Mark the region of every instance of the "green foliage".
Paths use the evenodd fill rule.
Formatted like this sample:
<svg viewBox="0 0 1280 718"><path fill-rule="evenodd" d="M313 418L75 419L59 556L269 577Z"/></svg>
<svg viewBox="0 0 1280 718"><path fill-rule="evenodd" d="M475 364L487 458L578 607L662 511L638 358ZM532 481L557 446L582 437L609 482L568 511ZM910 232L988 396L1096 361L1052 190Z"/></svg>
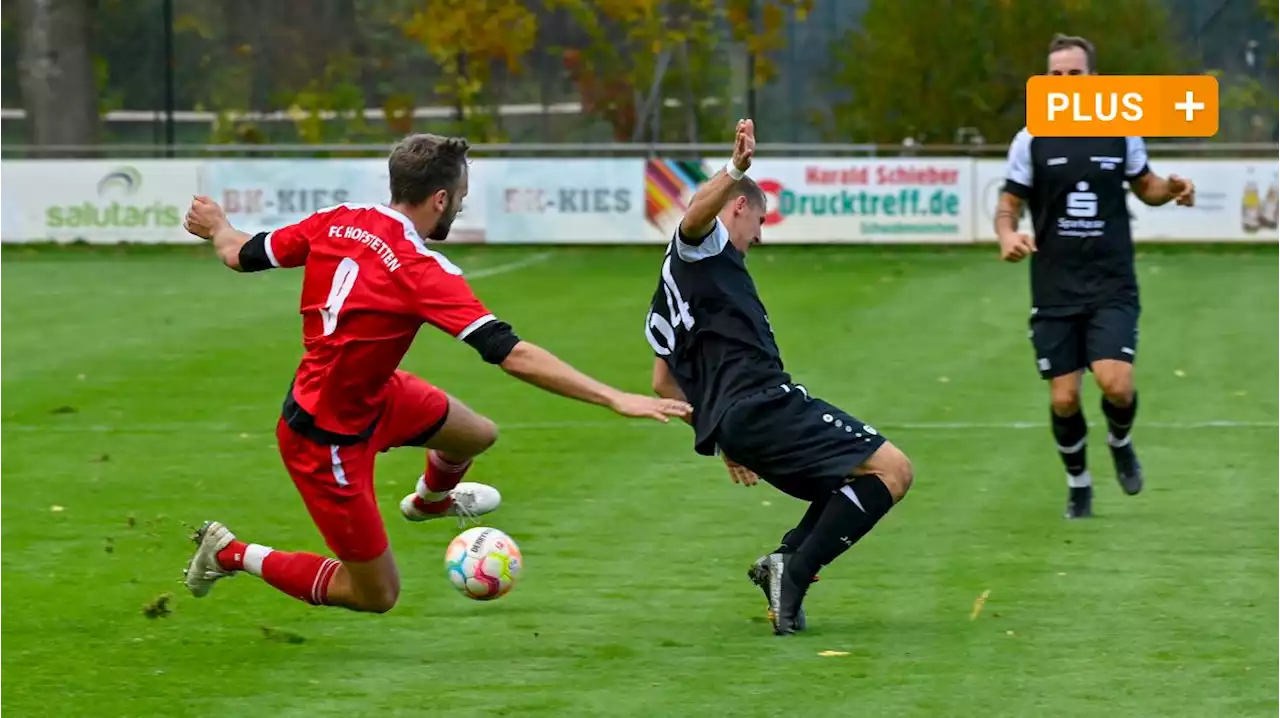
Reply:
<svg viewBox="0 0 1280 718"><path fill-rule="evenodd" d="M745 90L743 67L752 58L756 88L779 83L789 21L809 22L816 0L344 0L220 0L176 0L177 107L217 113L209 139L215 142L382 142L420 128L411 109L428 104L455 108L453 118L428 122L430 129L466 135L476 141L500 141L529 132L513 122L506 129L495 107L504 103L579 100L585 111L575 138L607 126L616 140L717 141L728 139ZM855 29L833 44L824 82L841 99L794 108L796 117L809 117L831 140L897 142L908 136L927 142L953 142L961 128L973 128L990 142L1003 142L1022 125L1024 81L1043 67L1046 44L1055 31L1083 35L1096 42L1102 73L1202 71L1197 59L1170 42L1168 0L873 0ZM95 69L101 110L161 107L159 0L94 0ZM1275 119L1276 92L1259 78L1222 72L1224 139L1251 138L1258 117ZM1276 25L1280 0L1253 0L1260 20ZM256 122L253 112L289 111L293 122ZM17 72L10 73L6 104L19 105ZM17 38L11 16L0 23L5 39ZM385 109L387 121L364 118L367 107ZM16 66L16 40L6 56ZM1262 53L1274 60L1274 40ZM823 0L828 11L844 0Z"/></svg>
<svg viewBox="0 0 1280 718"><path fill-rule="evenodd" d="M252 46L244 43L228 46L218 41L227 33L229 23L224 15L204 9L201 13L185 13L175 16L174 29L175 39L179 46L195 55L195 67L202 80L192 97L193 106L197 111L208 110L216 113L217 117L211 129L210 142L217 143L258 144L267 140L256 126L243 120L242 116L250 110L254 70Z"/></svg>
<svg viewBox="0 0 1280 718"><path fill-rule="evenodd" d="M353 73L355 59L346 54L339 54L330 58L322 75L312 80L300 91L290 97L282 99L294 121L299 141L309 144L336 144L357 142L373 139L371 129L364 115L365 101L363 91L354 80Z"/></svg>
<svg viewBox="0 0 1280 718"><path fill-rule="evenodd" d="M7 107L15 107L23 105L20 87L21 82L18 70L21 38L21 29L14 19L15 13L8 10L9 3L5 2L3 11L0 11L0 105Z"/></svg>
<svg viewBox="0 0 1280 718"><path fill-rule="evenodd" d="M526 3L519 0L438 0L411 13L403 25L404 35L421 43L443 72L435 90L450 104L458 109L452 132L480 142L503 141L496 113L490 107L497 103L486 94L494 65L504 65L509 72L518 73L522 66L522 60L533 47L537 34L537 17Z"/></svg>
<svg viewBox="0 0 1280 718"><path fill-rule="evenodd" d="M1216 140L1230 142L1270 142L1274 136L1277 119L1278 94L1276 86L1270 82L1263 82L1256 74L1231 73L1220 70L1211 70L1207 73L1218 77L1220 86L1220 126ZM1272 31L1271 44L1274 49L1277 18L1277 0L1259 0L1257 6L1257 18L1270 24ZM1273 52L1268 54L1268 65L1273 69L1277 58Z"/></svg>
<svg viewBox="0 0 1280 718"><path fill-rule="evenodd" d="M650 119L638 116L647 109L657 121L639 132L641 138L662 141L705 141L728 138L731 134L730 43L736 43L756 61L756 82L761 85L777 74L768 54L781 48L787 9L794 9L801 20L811 5L811 0L730 0L724 4L714 0L544 0L549 8L567 11L589 40L584 47L566 50L562 59L578 89L586 112L609 121L616 141L631 141L637 134L637 127ZM645 107L656 85L657 107ZM664 100L677 100L670 107Z"/></svg>
<svg viewBox="0 0 1280 718"><path fill-rule="evenodd" d="M804 21L813 7L813 0L725 0L724 13L731 39L743 44L747 53L756 63L755 86L763 86L777 76L777 69L769 53L785 47L784 31L788 9L794 11L797 20Z"/></svg>
<svg viewBox="0 0 1280 718"><path fill-rule="evenodd" d="M118 88L113 88L110 82L110 68L107 58L97 55L92 58L95 81L95 86L99 88L98 97L98 109L100 116L107 113L124 107L124 93Z"/></svg>
<svg viewBox="0 0 1280 718"><path fill-rule="evenodd" d="M971 127L988 140L998 142L1013 136L1024 123L1024 92L1026 77L1044 70L1047 44L1056 31L1088 37L1098 49L1099 71L1111 74L1156 74L1178 72L1186 67L1171 39L1166 11L1160 0L1108 0L1105 4L1083 0L970 0L959 13L951 0L873 0L859 29L835 44L830 84L847 96L835 105L827 130L831 138L843 141L896 143L907 137L930 143L953 143L958 128Z"/></svg>

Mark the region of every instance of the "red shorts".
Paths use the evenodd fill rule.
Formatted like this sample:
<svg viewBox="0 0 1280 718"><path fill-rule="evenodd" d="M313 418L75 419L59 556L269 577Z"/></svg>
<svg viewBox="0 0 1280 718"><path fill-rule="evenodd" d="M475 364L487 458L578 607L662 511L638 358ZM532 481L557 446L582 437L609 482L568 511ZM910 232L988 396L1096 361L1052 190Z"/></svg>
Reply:
<svg viewBox="0 0 1280 718"><path fill-rule="evenodd" d="M388 548L387 534L376 501L373 473L376 454L397 446L421 446L433 431L443 425L448 413L448 396L441 390L408 372L396 371L384 389L382 410L373 434L364 442L343 446L320 444L298 434L281 419L276 432L281 457L309 512L332 552L341 560L359 562L370 561L382 555Z"/></svg>

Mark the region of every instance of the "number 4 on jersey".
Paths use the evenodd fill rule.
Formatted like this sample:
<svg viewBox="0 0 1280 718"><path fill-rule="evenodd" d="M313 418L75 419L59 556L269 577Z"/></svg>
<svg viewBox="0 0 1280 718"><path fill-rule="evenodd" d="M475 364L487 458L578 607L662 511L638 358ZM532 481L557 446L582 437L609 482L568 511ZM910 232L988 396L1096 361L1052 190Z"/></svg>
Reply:
<svg viewBox="0 0 1280 718"><path fill-rule="evenodd" d="M326 303L320 310L323 322L323 335L328 336L334 333L337 327L339 314L355 283L359 270L359 264L353 259L348 257L341 260L335 272Z"/></svg>
<svg viewBox="0 0 1280 718"><path fill-rule="evenodd" d="M675 329L681 327L686 330L691 330L694 324L689 305L684 299L671 273L671 258L669 253L662 266L663 289L666 299L668 315L664 316L657 311L659 307L652 307L646 324L645 333L647 339L656 353L663 356L670 355L676 344ZM662 336L662 344L655 334L654 329Z"/></svg>

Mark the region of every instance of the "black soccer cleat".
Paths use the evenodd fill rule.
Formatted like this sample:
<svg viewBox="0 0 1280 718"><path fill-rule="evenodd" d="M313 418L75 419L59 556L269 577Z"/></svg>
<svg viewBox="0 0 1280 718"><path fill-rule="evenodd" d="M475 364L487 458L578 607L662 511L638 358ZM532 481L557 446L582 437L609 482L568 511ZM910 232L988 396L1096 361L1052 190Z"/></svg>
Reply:
<svg viewBox="0 0 1280 718"><path fill-rule="evenodd" d="M1125 493L1129 495L1135 495L1141 492L1144 482L1142 467L1131 442L1119 447L1111 446L1110 448L1115 468L1117 480Z"/></svg>
<svg viewBox="0 0 1280 718"><path fill-rule="evenodd" d="M805 626L802 605L805 595L812 582L812 577L797 578L794 571L788 571L791 555L774 553L766 557L767 580L769 601L769 615L775 635L790 635L803 630Z"/></svg>
<svg viewBox="0 0 1280 718"><path fill-rule="evenodd" d="M758 557L749 569L747 574L752 583L761 589L766 599L767 605L770 600L769 575L768 563L769 555ZM804 631L807 625L804 612L802 608L797 615L796 626L796 631ZM813 582L817 582L820 578L814 575ZM770 617L772 613L770 608Z"/></svg>
<svg viewBox="0 0 1280 718"><path fill-rule="evenodd" d="M1069 487L1069 496L1065 514L1065 518L1070 519L1091 518L1093 514L1092 509L1092 485L1082 487Z"/></svg>
<svg viewBox="0 0 1280 718"><path fill-rule="evenodd" d="M750 581L762 590L767 602L769 598L768 571L767 562L768 564L768 554L758 558L751 566L748 571L747 575Z"/></svg>

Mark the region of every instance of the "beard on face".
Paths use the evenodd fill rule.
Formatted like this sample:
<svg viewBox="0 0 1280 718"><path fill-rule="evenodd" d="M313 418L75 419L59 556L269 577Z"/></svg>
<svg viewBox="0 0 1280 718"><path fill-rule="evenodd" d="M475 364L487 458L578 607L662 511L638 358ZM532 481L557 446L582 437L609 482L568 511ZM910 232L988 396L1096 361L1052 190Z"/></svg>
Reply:
<svg viewBox="0 0 1280 718"><path fill-rule="evenodd" d="M446 240L452 224L458 213L460 206L451 201L450 206L440 217L435 225L427 235L427 238L434 241L442 241Z"/></svg>

